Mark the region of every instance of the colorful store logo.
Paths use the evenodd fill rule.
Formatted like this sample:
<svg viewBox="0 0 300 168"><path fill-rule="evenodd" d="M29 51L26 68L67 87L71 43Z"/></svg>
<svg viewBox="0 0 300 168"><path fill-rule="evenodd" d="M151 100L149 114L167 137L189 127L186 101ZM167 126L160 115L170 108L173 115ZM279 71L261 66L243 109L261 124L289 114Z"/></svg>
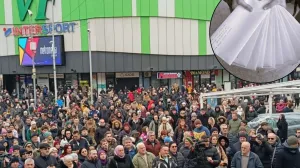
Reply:
<svg viewBox="0 0 300 168"><path fill-rule="evenodd" d="M34 36L43 35L47 35L52 33L53 28L52 24L43 24L41 25L35 25L29 26L31 25L26 25L19 27L5 28L3 29L4 33L5 36L7 37L12 34L14 36L28 36L32 35ZM75 31L75 27L76 23L75 22L72 22L68 23L56 23L54 26L54 31L56 34L71 33Z"/></svg>
<svg viewBox="0 0 300 168"><path fill-rule="evenodd" d="M19 12L19 16L21 21L24 21L33 2L33 0L27 0L26 2L23 0L16 0L17 2ZM47 19L46 14L46 12L48 1L53 1L53 5L55 2L55 0L39 0L38 6L37 9L38 9L37 11L35 20L45 20Z"/></svg>

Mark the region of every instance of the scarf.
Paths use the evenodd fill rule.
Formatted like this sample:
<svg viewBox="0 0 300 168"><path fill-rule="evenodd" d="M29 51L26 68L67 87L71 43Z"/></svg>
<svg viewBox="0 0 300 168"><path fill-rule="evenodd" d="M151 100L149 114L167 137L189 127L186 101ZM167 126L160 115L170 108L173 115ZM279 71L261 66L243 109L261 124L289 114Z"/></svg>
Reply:
<svg viewBox="0 0 300 168"><path fill-rule="evenodd" d="M100 159L101 165L104 165L102 166L107 165L107 161L108 163L107 159L103 160Z"/></svg>
<svg viewBox="0 0 300 168"><path fill-rule="evenodd" d="M114 154L120 158L124 158L125 157L125 153L122 157L121 155L119 151L119 150L123 148L124 149L122 145L118 145L116 148L115 147ZM125 152L125 151L124 150L124 152Z"/></svg>

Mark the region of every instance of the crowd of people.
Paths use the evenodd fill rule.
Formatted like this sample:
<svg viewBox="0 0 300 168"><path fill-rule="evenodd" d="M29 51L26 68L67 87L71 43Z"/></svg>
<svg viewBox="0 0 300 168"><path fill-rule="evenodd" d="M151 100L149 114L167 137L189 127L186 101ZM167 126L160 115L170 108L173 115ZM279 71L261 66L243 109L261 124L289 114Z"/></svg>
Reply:
<svg viewBox="0 0 300 168"><path fill-rule="evenodd" d="M54 102L54 96L46 87L42 88L38 87L36 105L31 93L25 93L18 97L16 93L9 93L5 90L1 90L0 95L0 167L23 168L140 168L290 168L300 168L300 127L294 135L288 137L288 127L284 113L280 114L277 124L279 130L275 132L268 122L261 122L259 128L250 128L247 123L262 113L267 113L264 105L265 97L257 97L222 99L218 99L218 104L215 108L206 102L204 106L200 108L197 92L189 87L175 85L170 89L163 87L146 89L137 87L132 90L127 89L116 91L112 88L99 94L94 93L92 103L87 89L77 88L63 88L59 90L58 101ZM284 98L279 96L275 103L275 109L277 103L288 103ZM211 85L203 90L217 91L216 85Z"/></svg>

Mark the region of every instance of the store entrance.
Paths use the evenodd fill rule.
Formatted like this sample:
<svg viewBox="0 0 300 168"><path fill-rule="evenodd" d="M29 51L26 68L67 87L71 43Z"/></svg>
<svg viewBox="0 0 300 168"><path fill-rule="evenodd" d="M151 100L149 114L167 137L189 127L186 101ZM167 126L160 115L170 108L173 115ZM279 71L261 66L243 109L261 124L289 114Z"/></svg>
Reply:
<svg viewBox="0 0 300 168"><path fill-rule="evenodd" d="M118 78L116 79L116 83L115 87L116 91L118 91L122 89L123 91L125 87L128 87L126 88L132 91L135 90L135 85L138 86L139 86L139 78Z"/></svg>
<svg viewBox="0 0 300 168"><path fill-rule="evenodd" d="M16 75L3 75L3 88L7 90L10 94L12 93L15 88L16 90Z"/></svg>

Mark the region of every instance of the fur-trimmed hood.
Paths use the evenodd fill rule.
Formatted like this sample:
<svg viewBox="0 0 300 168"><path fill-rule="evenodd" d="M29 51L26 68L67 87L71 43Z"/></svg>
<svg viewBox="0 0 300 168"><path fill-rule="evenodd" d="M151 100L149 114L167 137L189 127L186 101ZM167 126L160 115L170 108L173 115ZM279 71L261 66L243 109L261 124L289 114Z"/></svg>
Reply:
<svg viewBox="0 0 300 168"><path fill-rule="evenodd" d="M115 128L115 124L118 123L119 123L120 127L121 130L122 128L122 123L118 120L114 120L112 123L112 128L114 129Z"/></svg>

